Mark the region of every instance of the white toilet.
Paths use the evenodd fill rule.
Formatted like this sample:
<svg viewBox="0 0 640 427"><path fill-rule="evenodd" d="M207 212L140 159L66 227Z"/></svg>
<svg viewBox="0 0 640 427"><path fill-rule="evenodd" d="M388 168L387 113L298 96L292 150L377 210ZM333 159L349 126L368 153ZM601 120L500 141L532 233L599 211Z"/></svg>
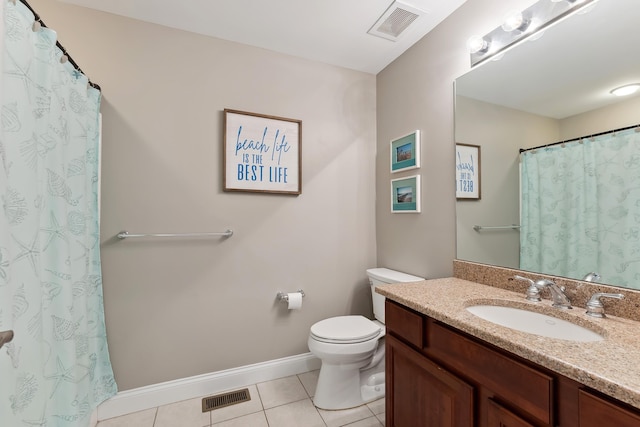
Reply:
<svg viewBox="0 0 640 427"><path fill-rule="evenodd" d="M423 278L384 268L375 268L367 270L371 288L375 320L371 320L359 315L334 317L320 321L311 326L308 344L310 352L320 359L322 363L313 402L315 406L322 409L333 410L352 408L377 399L384 396L385 388L384 338L385 333L384 310L385 297L375 292L375 286L392 283L421 281Z"/></svg>

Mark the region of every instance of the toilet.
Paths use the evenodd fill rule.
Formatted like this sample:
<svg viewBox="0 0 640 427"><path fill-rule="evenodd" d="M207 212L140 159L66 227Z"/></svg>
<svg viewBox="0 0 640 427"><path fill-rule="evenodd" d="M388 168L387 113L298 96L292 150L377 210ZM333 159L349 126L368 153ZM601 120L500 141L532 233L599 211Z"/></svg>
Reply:
<svg viewBox="0 0 640 427"><path fill-rule="evenodd" d="M385 297L375 292L376 286L393 283L422 281L423 278L384 268L367 269L371 290L375 321L360 315L338 316L319 321L311 326L308 344L310 352L321 360L321 367L313 401L315 406L321 409L334 410L353 408L383 397L385 392L385 372L384 354L385 319L384 312Z"/></svg>

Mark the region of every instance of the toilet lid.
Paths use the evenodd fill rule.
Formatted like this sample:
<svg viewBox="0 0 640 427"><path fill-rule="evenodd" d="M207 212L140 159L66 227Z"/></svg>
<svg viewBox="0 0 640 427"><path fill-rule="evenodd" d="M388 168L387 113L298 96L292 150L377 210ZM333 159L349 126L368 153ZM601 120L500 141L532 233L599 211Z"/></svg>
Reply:
<svg viewBox="0 0 640 427"><path fill-rule="evenodd" d="M317 322L311 328L311 335L318 341L334 343L357 343L367 341L376 337L381 334L381 327L372 321L360 315L353 315L351 316L342 316L334 317Z"/></svg>

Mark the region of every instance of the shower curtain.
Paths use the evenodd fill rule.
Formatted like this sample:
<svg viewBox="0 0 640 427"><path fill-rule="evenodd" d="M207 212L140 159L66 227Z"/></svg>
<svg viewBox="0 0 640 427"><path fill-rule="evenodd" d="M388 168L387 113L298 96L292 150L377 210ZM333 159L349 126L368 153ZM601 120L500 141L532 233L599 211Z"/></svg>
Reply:
<svg viewBox="0 0 640 427"><path fill-rule="evenodd" d="M62 51L56 47L56 32L46 28L33 32L34 15L19 0L15 4L2 0L4 4L4 31L0 144L0 197L3 208L0 212L0 330L14 329L15 339L0 350L0 426L88 426L91 414L98 404L117 392L108 353L103 308L98 210L99 124L100 92L88 86L88 80L68 62L61 63Z"/></svg>
<svg viewBox="0 0 640 427"><path fill-rule="evenodd" d="M522 269L581 279L588 273L594 271L600 273L604 282L640 288L640 133L631 129L560 145L524 152L521 156L522 187L520 260Z"/></svg>

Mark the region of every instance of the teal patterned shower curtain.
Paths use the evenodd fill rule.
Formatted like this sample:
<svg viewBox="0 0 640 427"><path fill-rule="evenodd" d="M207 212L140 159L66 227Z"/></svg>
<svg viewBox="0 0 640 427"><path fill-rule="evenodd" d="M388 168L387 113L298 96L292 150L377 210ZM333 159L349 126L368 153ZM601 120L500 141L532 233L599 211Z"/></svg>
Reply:
<svg viewBox="0 0 640 427"><path fill-rule="evenodd" d="M2 204L0 215L0 330L14 330L14 340L0 349L0 425L9 427L26 426L88 426L91 414L100 402L115 394L116 388L108 352L103 308L98 207L100 135L99 124L100 92L88 86L87 78L75 70L69 62L61 63L62 51L56 47L56 32L46 28L33 30L34 16L22 3L3 0L4 4L4 38L1 89L2 93L0 143L0 197Z"/></svg>
<svg viewBox="0 0 640 427"><path fill-rule="evenodd" d="M525 152L521 156L522 200L520 256L521 268L530 271L543 271L551 274L581 279L589 272L598 272L606 282L640 289L640 133L630 129L573 142Z"/></svg>

